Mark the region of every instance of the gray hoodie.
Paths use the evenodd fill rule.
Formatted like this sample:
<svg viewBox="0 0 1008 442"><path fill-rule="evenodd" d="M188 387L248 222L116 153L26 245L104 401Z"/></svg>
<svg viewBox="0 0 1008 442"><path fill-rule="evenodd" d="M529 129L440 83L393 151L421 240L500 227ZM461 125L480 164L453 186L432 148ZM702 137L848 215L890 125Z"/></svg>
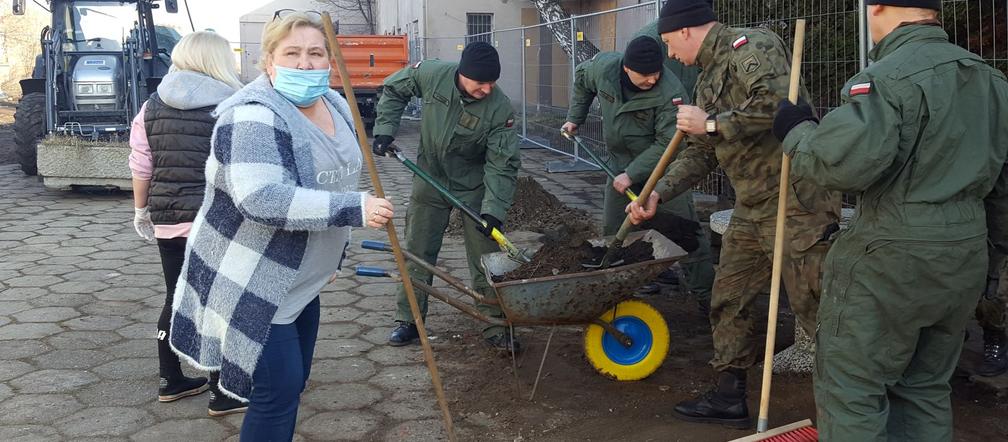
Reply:
<svg viewBox="0 0 1008 442"><path fill-rule="evenodd" d="M157 89L158 95L165 104L179 110L188 110L217 105L236 92L234 88L223 82L215 79L204 74L185 70L174 70L164 77Z"/></svg>

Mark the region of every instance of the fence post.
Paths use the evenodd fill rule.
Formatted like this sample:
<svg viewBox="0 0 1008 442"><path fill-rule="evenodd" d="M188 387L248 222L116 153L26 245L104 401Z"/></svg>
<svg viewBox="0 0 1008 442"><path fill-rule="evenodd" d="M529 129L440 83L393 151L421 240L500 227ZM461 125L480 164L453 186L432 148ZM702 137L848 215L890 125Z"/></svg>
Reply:
<svg viewBox="0 0 1008 442"><path fill-rule="evenodd" d="M527 140L527 102L528 100L526 86L527 81L526 74L526 40L526 29L522 27L520 36L521 38L521 87L520 87L522 98L522 138Z"/></svg>
<svg viewBox="0 0 1008 442"><path fill-rule="evenodd" d="M858 0L858 35L859 67L862 70L868 66L867 53L869 49L870 39L868 35L866 6L864 0Z"/></svg>

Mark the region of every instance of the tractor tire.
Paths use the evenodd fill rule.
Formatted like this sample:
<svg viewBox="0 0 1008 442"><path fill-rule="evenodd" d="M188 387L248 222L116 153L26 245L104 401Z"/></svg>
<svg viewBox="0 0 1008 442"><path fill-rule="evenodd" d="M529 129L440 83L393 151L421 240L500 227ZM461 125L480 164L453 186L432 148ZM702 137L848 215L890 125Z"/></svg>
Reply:
<svg viewBox="0 0 1008 442"><path fill-rule="evenodd" d="M44 93L30 93L22 97L16 108L13 127L14 131L15 150L18 161L23 172L29 176L37 176L37 145L45 133L45 114L46 98Z"/></svg>

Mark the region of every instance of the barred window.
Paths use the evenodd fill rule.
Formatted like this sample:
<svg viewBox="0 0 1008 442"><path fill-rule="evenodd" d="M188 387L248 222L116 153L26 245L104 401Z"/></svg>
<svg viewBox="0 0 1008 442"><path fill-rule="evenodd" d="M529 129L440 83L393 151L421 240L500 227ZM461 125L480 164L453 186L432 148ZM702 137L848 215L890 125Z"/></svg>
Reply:
<svg viewBox="0 0 1008 442"><path fill-rule="evenodd" d="M487 13L467 13L467 26L466 45L475 41L482 41L493 44L491 36L493 14Z"/></svg>

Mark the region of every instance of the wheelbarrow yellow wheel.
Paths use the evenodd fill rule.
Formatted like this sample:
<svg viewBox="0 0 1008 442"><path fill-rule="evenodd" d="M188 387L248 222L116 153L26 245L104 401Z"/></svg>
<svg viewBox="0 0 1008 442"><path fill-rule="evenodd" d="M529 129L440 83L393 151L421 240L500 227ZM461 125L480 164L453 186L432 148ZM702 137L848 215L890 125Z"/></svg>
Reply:
<svg viewBox="0 0 1008 442"><path fill-rule="evenodd" d="M632 342L629 347L625 346L601 326L592 323L585 329L584 347L586 356L595 369L602 374L620 381L630 381L644 379L658 369L664 361L668 353L670 338L668 326L663 317L656 309L643 301L629 300L620 303L602 315L601 320L610 323L617 330L629 336Z"/></svg>

